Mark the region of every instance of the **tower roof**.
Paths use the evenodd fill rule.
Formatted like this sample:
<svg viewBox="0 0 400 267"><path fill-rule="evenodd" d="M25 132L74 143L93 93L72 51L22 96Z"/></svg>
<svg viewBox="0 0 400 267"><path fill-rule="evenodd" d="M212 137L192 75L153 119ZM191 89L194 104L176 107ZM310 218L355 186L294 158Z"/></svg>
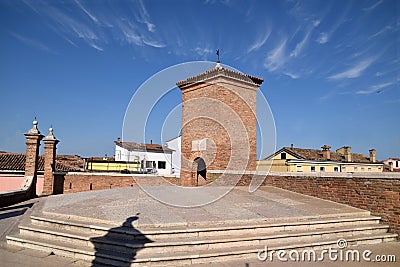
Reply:
<svg viewBox="0 0 400 267"><path fill-rule="evenodd" d="M246 82L250 82L254 83L254 85L260 86L264 80L264 79L253 76L236 71L223 67L218 62L215 67L197 75L188 78L184 80L180 81L175 84L179 87L180 87L195 83L202 82L206 81L206 80L220 76L223 76L228 77Z"/></svg>

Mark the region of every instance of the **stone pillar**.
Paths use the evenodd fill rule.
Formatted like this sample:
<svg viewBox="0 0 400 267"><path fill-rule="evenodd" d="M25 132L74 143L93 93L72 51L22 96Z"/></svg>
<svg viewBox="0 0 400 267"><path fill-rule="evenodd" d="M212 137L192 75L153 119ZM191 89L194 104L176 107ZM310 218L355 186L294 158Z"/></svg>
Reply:
<svg viewBox="0 0 400 267"><path fill-rule="evenodd" d="M30 190L29 195L32 198L37 196L36 191L37 178L38 160L40 142L44 136L40 132L37 127L38 121L37 123L36 118L33 122L33 127L27 132L29 133L24 134L26 138L26 154L25 173L25 177L24 182L21 188L23 189Z"/></svg>
<svg viewBox="0 0 400 267"><path fill-rule="evenodd" d="M56 146L59 142L59 140L57 140L53 134L53 128L49 128L49 133L44 139L44 145L45 143L44 150L44 183L42 195L49 195L54 193L54 174L55 168L56 150Z"/></svg>

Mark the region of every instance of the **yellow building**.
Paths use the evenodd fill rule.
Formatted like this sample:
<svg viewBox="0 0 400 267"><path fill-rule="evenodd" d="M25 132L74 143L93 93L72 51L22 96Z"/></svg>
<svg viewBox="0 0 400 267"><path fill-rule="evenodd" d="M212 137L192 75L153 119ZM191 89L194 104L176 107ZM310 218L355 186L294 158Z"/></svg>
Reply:
<svg viewBox="0 0 400 267"><path fill-rule="evenodd" d="M331 146L323 145L322 150L288 147L284 147L272 155L264 159L257 162L257 170L260 171L287 172L383 172L383 163L376 161L376 153L375 149L369 150L370 154L369 157L361 154L351 153L351 147L345 146L333 152L330 151Z"/></svg>

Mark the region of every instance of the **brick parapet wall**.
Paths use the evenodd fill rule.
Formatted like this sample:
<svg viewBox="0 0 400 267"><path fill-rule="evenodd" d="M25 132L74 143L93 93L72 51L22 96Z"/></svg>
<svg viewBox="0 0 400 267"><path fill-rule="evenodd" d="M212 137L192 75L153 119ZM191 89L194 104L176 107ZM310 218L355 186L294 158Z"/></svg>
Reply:
<svg viewBox="0 0 400 267"><path fill-rule="evenodd" d="M270 173L266 178L262 185L268 185L332 201L345 204L370 211L374 215L381 216L383 222L389 224L391 230L396 233L400 234L400 174L390 173L356 173L326 174L304 173L299 174L293 173ZM244 175L237 185L248 186L252 178L252 175Z"/></svg>
<svg viewBox="0 0 400 267"><path fill-rule="evenodd" d="M165 177L138 175L107 173L68 173L65 175L56 175L55 184L55 189L56 193L74 193L78 192L100 190L116 188L121 188L141 185L144 186L149 186L172 185L170 184L180 185L180 179L173 177Z"/></svg>

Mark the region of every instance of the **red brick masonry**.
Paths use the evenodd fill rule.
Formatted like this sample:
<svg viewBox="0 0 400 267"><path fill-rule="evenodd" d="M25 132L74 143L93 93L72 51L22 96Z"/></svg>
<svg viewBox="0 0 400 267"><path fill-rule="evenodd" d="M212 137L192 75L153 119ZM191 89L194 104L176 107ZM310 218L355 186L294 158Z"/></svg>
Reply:
<svg viewBox="0 0 400 267"><path fill-rule="evenodd" d="M316 175L281 173L272 173L266 177L263 185L269 185L312 196L345 204L370 211L374 215L381 216L383 222L389 224L392 231L400 235L400 175L394 174L370 174L366 173L354 174L340 174L328 176L330 174L325 174L322 176ZM248 185L250 181L250 177L245 175L239 182L238 185Z"/></svg>

